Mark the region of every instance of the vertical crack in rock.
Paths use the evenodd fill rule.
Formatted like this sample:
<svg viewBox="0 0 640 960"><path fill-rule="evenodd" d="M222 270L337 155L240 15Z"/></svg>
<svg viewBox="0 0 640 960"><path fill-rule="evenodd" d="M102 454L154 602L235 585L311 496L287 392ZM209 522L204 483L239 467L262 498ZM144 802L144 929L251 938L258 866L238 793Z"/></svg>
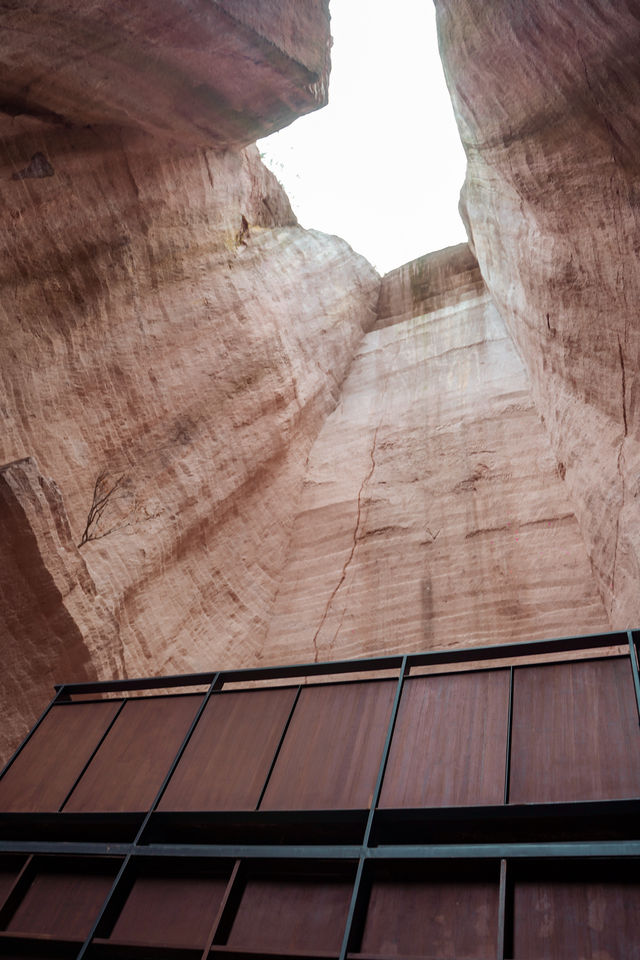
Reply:
<svg viewBox="0 0 640 960"><path fill-rule="evenodd" d="M622 413L624 428L624 438L626 438L628 434L628 427L626 409L626 373L624 359L620 338L618 335L618 347L621 370L622 411Z"/></svg>
<svg viewBox="0 0 640 960"><path fill-rule="evenodd" d="M377 438L381 423L375 429L372 446L370 452L371 465L368 472L364 478L358 492L356 522L350 552L342 568L341 575L327 602L318 627L312 641L314 649L314 662L318 662L319 655L317 641L322 628L326 620L334 600L346 578L347 572L356 551L361 520L362 495L367 484L370 480L376 467L375 454ZM340 629L340 623L336 636Z"/></svg>
<svg viewBox="0 0 640 960"><path fill-rule="evenodd" d="M615 597L616 574L621 515L624 511L625 501L625 487L624 476L621 467L621 462L624 450L624 443L628 433L628 426L626 410L626 373L624 360L620 337L617 337L621 372L621 388L622 414L624 434L619 447L617 461L617 471L619 475L621 484L621 504L617 515L615 541L613 568L611 590L611 614Z"/></svg>

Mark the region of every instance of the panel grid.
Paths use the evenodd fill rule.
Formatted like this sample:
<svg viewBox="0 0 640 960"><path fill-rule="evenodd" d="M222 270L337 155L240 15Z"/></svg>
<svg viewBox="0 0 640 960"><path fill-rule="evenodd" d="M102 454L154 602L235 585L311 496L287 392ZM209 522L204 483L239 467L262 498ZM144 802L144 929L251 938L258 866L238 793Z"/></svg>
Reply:
<svg viewBox="0 0 640 960"><path fill-rule="evenodd" d="M515 960L608 950L612 958L630 956L640 910L638 815L640 811L640 693L637 633L615 634L352 661L117 682L64 685L0 778L0 955L54 957L269 957L416 957ZM283 680L277 686L224 690L226 683ZM324 675L348 678L325 684L286 683ZM616 650L626 640L628 656L595 657L589 651ZM534 658L564 653L572 659L537 666ZM412 668L448 665L436 674L411 675ZM551 904L559 920L531 921ZM124 694L116 700L75 700L106 692ZM47 748L49 728L56 733L58 753ZM376 671L392 669L396 680L373 678ZM207 694L183 693L207 681ZM174 696L151 692L172 687L182 692Z"/></svg>

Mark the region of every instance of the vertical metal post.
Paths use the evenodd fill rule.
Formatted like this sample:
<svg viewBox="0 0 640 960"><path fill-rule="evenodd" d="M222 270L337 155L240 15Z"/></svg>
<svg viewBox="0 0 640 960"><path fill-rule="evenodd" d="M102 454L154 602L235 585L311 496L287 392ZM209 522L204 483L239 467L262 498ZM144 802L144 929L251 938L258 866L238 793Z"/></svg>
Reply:
<svg viewBox="0 0 640 960"><path fill-rule="evenodd" d="M640 680L638 662L638 654L633 631L629 630L627 632L629 644L629 653L633 678L639 721L640 724Z"/></svg>
<svg viewBox="0 0 640 960"><path fill-rule="evenodd" d="M291 721L303 686L299 685L297 689L295 697L285 724L266 777L255 809L259 810L261 804L278 757Z"/></svg>
<svg viewBox="0 0 640 960"><path fill-rule="evenodd" d="M396 721L400 700L407 671L407 654L402 660L396 691L392 707L385 741L377 778L372 797L363 843L364 848L368 847L375 813L379 799Z"/></svg>
<svg viewBox="0 0 640 960"><path fill-rule="evenodd" d="M497 960L505 960L505 934L507 903L506 889L507 875L507 860L503 858L500 863L499 896L498 925Z"/></svg>
<svg viewBox="0 0 640 960"><path fill-rule="evenodd" d="M140 842L150 818L155 810L178 763L213 692L217 689L222 674L218 672L214 677L206 693L174 758L157 794L137 833L132 845L134 849ZM98 914L77 956L77 960L82 960L86 953L114 894L132 858L132 853L128 853Z"/></svg>
<svg viewBox="0 0 640 960"><path fill-rule="evenodd" d="M89 947L97 929L102 919L113 896L116 891L123 876L128 867L131 860L131 852L125 858L102 905L97 917L92 926L77 956L77 960L81 960L85 955Z"/></svg>
<svg viewBox="0 0 640 960"><path fill-rule="evenodd" d="M220 925L225 915L228 911L231 899L235 891L235 887L238 882L238 876L241 866L241 860L236 860L231 872L224 895L211 928L200 960L207 960L217 932Z"/></svg>
<svg viewBox="0 0 640 960"><path fill-rule="evenodd" d="M345 960L349 949L353 922L358 902L363 871L365 860L365 856L360 856L359 860L346 923L341 950L339 956L339 960Z"/></svg>
<svg viewBox="0 0 640 960"><path fill-rule="evenodd" d="M368 851L374 816L378 803L396 721L402 691L408 667L408 656L404 655L402 660L394 700L392 705L388 727L370 807L362 846L363 851L359 861L342 944L339 960L345 960L350 945L352 925L357 906L364 864Z"/></svg>
<svg viewBox="0 0 640 960"><path fill-rule="evenodd" d="M218 687L221 674L219 671L214 677L178 750L152 804L139 829L133 842L134 846L139 844L150 819L162 797L170 779L174 772L185 750L201 716L211 696Z"/></svg>
<svg viewBox="0 0 640 960"><path fill-rule="evenodd" d="M510 668L509 690L506 751L505 766L504 805L508 804L509 800L510 774L511 754L512 725L513 721L513 701L514 679L514 668L512 664Z"/></svg>
<svg viewBox="0 0 640 960"><path fill-rule="evenodd" d="M114 716L88 758L59 807L57 812L61 812L87 769L89 765L119 716L127 700L123 700L119 708L116 712Z"/></svg>

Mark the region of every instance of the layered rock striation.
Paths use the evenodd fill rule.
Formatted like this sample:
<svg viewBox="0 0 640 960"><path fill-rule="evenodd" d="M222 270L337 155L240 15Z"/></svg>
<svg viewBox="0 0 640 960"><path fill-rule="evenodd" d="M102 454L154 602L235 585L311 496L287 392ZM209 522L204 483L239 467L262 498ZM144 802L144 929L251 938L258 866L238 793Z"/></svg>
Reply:
<svg viewBox="0 0 640 960"><path fill-rule="evenodd" d="M478 4L469 0L436 0L442 55L469 167L461 202L472 246L495 304L508 325L531 376L533 394L546 423L559 471L565 478L601 593L614 628L636 625L640 614L640 505L638 481L640 466L638 380L640 341L637 306L640 295L640 207L638 201L638 145L640 141L640 68L637 53L640 36L640 12L634 3L558 1L553 3L501 2Z"/></svg>
<svg viewBox="0 0 640 960"><path fill-rule="evenodd" d="M41 144L42 130L30 122L19 138L5 141L4 177L12 229L4 236L5 294L0 312L4 352L0 394L3 410L2 460L36 455L41 472L60 486L76 544L81 541L99 477L99 496L119 483L81 551L101 594L106 595L122 629L126 672L174 671L218 661L233 662L241 638L248 658L267 615L286 542L287 516L311 443L338 396L340 385L362 331L374 321L379 278L343 241L298 228L280 188L260 162L255 149L218 155L175 148L161 152L144 136L100 131L58 131L47 139L47 159L57 173L47 179L13 180L10 173Z"/></svg>
<svg viewBox="0 0 640 960"><path fill-rule="evenodd" d="M78 4L63 0L36 0L31 4L5 3L0 13L3 40L0 49L0 110L7 115L39 117L53 124L94 125L114 124L146 131L157 136L217 149L245 146L327 103L330 42L328 0L205 0L122 3L94 0Z"/></svg>
<svg viewBox="0 0 640 960"><path fill-rule="evenodd" d="M591 569L576 517L531 395L529 379L510 336L478 276L468 249L451 248L402 267L383 278L379 302L383 307L374 330L363 337L334 413L330 414L311 451L287 561L265 644L269 658L319 660L478 643L493 643L608 630L608 621Z"/></svg>
<svg viewBox="0 0 640 960"><path fill-rule="evenodd" d="M567 0L548 8L509 6L511 29L502 36L492 9L453 0L438 4L452 87L469 157L466 210L475 252L465 245L420 258L383 278L342 240L300 228L278 183L262 164L252 139L325 102L329 43L327 0L203 0L192 5L90 3L77 11L59 0L1 10L0 190L0 337L0 464L0 642L3 658L0 753L7 754L50 697L52 681L177 672L599 631L630 618L635 608L636 327L631 312L637 278L632 270L632 121L612 108L617 61L632 118L629 46L612 40L633 14L592 5L583 17L589 39L552 63L544 39L554 21L566 42L572 8ZM488 43L505 58L513 86L505 85L500 59L479 63ZM609 47L599 60L594 38L601 27ZM527 106L527 86L540 95Z"/></svg>
<svg viewBox="0 0 640 960"><path fill-rule="evenodd" d="M197 5L185 19L183 5L135 6L89 4L73 23L53 1L3 11L3 108L0 119L1 253L0 461L7 490L0 504L2 554L3 754L26 731L51 695L51 681L208 669L212 663L254 663L266 629L310 446L335 402L356 346L374 320L380 277L343 240L299 228L283 190L262 164L255 146L236 147L324 101L330 37L326 2L249 4L228 2ZM220 84L231 83L238 98L230 126L220 111ZM243 47L249 37L268 62Z"/></svg>

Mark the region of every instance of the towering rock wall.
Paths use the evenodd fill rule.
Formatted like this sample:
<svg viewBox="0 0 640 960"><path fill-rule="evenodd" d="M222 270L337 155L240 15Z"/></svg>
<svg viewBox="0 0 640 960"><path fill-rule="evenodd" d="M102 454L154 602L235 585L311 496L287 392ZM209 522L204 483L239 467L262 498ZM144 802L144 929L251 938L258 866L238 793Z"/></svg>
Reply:
<svg viewBox="0 0 640 960"><path fill-rule="evenodd" d="M473 643L489 643L608 630L608 622L571 503L531 396L528 377L509 334L481 282L468 249L461 247L424 257L391 273L382 281L377 326L362 339L339 401L311 450L288 557L265 645L265 655L274 660L318 660Z"/></svg>
<svg viewBox="0 0 640 960"><path fill-rule="evenodd" d="M586 632L608 628L568 490L609 608L632 603L634 518L635 328L628 312L635 284L621 192L632 176L623 115L603 133L580 97L585 135L575 153L587 197L599 175L606 259L587 258L590 233L577 222L580 191L565 175L570 214L555 180L572 160L561 112L530 122L523 102L521 132L471 144L505 83L495 80L490 109L468 106L487 93L473 70L462 69L458 105L470 154L469 213L476 248L499 310L484 287L475 259L465 245L422 258L381 279L344 241L300 228L280 187L261 164L252 139L325 101L329 42L327 0L209 0L129 5L40 0L3 7L0 96L0 280L0 416L1 685L0 754L6 755L49 698L51 681L207 669ZM442 2L443 33L464 44L495 31L490 8L465 8ZM528 378L500 315L507 316L527 364L554 443L555 459L536 413ZM578 311L601 320L616 290L625 309L584 328ZM541 311L540 258L548 265L549 292ZM509 62L515 92L504 99L511 110L523 81ZM527 71L536 76L542 56L534 41ZM548 182L556 193L535 203L536 191ZM539 128L551 137L538 160ZM558 78L558 104L571 76ZM613 281L614 243L622 271ZM519 14L527 37L531 14Z"/></svg>
<svg viewBox="0 0 640 960"><path fill-rule="evenodd" d="M208 61L191 60L177 44L167 3L151 35L139 25L158 5L84 5L76 23L51 1L3 10L4 114L0 119L1 278L0 459L1 597L0 754L6 755L50 697L52 681L181 671L256 662L274 599L308 451L336 399L356 345L374 320L380 277L344 241L300 228L278 183L262 164L255 147L234 148L283 120L280 101L267 101L253 61L233 52L251 34L258 47L269 33L271 77L288 103L288 119L323 101L303 83L299 101L289 95L299 72L292 59L326 74L329 37L325 2L263 4L254 23L246 3L201 4L224 19L232 6L239 25L226 35L236 66L237 109L232 130L218 119L216 89L231 76L218 62L223 35L199 37ZM102 35L104 58L98 61L79 41L98 12L127 22ZM159 97L177 97L178 87L194 110L207 108L211 131L187 128L194 116L176 99L166 114L163 137L154 126ZM149 44L157 61L184 54L185 77L165 70L160 88L147 89ZM117 90L136 101L122 126L103 122L120 116ZM22 62L28 98L18 99L14 89L27 36L28 55ZM77 51L73 62L56 49L56 37ZM59 57L56 82L43 82L53 56ZM41 63L41 83L26 83L33 63ZM118 66L125 60L135 75L133 86ZM207 67L206 97L198 84Z"/></svg>
<svg viewBox="0 0 640 960"><path fill-rule="evenodd" d="M633 2L496 0L480 4L470 0L436 0L442 55L468 163L462 206L470 237L491 295L510 329L531 375L534 398L544 416L558 467L567 484L598 584L614 628L636 625L640 616L640 415L638 371L640 342L637 304L640 298L638 156L640 141L640 8Z"/></svg>

